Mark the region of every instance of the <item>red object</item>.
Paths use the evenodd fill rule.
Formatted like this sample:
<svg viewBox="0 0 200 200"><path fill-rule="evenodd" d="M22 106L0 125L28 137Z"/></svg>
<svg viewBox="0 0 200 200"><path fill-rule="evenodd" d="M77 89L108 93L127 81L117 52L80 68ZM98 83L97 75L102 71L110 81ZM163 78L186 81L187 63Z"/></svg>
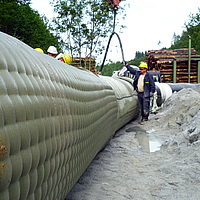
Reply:
<svg viewBox="0 0 200 200"><path fill-rule="evenodd" d="M114 9L118 9L119 3L122 1L120 0L106 0L104 1L108 2L109 5L111 9L116 10Z"/></svg>
<svg viewBox="0 0 200 200"><path fill-rule="evenodd" d="M122 1L120 0L113 0L114 6L115 4L118 8L120 2Z"/></svg>

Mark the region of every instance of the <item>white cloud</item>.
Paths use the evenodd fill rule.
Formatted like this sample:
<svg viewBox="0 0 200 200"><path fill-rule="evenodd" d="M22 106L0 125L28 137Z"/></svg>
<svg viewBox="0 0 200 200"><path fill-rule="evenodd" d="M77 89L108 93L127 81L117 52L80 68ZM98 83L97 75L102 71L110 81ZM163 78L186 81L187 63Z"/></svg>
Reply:
<svg viewBox="0 0 200 200"><path fill-rule="evenodd" d="M52 17L56 16L56 13L53 12L53 6L51 6L49 2L51 1L49 0L31 0L31 7L36 10L42 15L44 15L49 19L54 18Z"/></svg>

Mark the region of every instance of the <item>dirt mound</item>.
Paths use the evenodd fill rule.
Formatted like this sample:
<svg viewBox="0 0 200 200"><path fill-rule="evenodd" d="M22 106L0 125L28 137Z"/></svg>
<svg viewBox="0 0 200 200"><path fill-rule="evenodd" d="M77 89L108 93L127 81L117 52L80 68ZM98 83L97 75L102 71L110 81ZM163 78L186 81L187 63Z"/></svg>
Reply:
<svg viewBox="0 0 200 200"><path fill-rule="evenodd" d="M145 128L146 129L150 129L151 127L155 127L157 131L157 134L171 136L185 129L185 127L189 124L200 109L200 93L197 91L200 91L200 84L199 84L195 86L195 90L191 89L192 88L182 89L181 91L173 93L173 95L164 103L163 107L157 114L151 115L150 116L150 121Z"/></svg>

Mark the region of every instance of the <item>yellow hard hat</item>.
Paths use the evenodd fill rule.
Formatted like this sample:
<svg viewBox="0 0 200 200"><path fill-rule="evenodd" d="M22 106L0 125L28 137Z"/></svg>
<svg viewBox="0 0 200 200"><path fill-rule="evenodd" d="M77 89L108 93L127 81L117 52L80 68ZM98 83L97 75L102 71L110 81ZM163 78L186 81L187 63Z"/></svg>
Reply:
<svg viewBox="0 0 200 200"><path fill-rule="evenodd" d="M148 65L144 62L141 62L139 66L139 68L144 68L148 69Z"/></svg>
<svg viewBox="0 0 200 200"><path fill-rule="evenodd" d="M72 62L72 59L70 55L68 54L63 54L63 58L65 63L68 64Z"/></svg>
<svg viewBox="0 0 200 200"><path fill-rule="evenodd" d="M42 49L40 48L35 48L35 50L39 52L44 53Z"/></svg>

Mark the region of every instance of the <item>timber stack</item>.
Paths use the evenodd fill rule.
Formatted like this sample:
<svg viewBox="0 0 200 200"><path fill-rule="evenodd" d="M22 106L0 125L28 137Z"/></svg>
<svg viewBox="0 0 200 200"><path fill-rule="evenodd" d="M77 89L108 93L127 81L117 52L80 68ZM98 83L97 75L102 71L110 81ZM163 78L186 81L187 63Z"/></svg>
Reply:
<svg viewBox="0 0 200 200"><path fill-rule="evenodd" d="M84 68L94 73L96 72L96 67L95 69L96 62L94 58L91 58L91 65L89 68L89 62L90 58L81 57L81 66L80 63L80 57L73 57L72 59L72 63L70 63L70 65L80 68Z"/></svg>
<svg viewBox="0 0 200 200"><path fill-rule="evenodd" d="M161 78L161 82L169 83L173 83L173 78L174 60L176 60L176 83L187 83L188 81L188 63L189 51L188 47L183 49L163 50L153 50L149 51L146 55L146 61L150 70L155 70L153 69L160 71ZM197 55L195 49L191 48L191 57L190 78L190 82L193 83L197 83L198 63L200 59L200 55Z"/></svg>

